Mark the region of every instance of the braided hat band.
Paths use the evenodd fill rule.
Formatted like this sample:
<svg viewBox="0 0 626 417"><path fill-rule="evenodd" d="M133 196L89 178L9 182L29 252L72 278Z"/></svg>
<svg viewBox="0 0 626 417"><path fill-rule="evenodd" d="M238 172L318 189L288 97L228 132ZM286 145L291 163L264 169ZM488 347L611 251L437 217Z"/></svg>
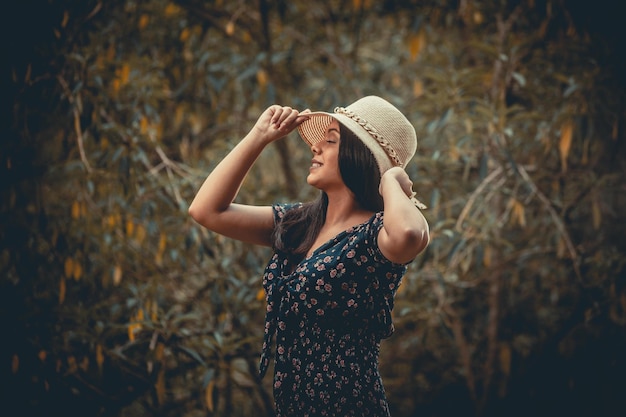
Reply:
<svg viewBox="0 0 626 417"><path fill-rule="evenodd" d="M388 170L395 166L405 168L416 152L417 146L417 137L414 127L402 113L389 102L377 96L368 96L358 100L347 107L335 107L334 113L314 112L309 114L310 118L298 126L299 134L309 147L325 140L325 131L334 118L357 136L372 153L377 163L381 176ZM426 207L413 197L415 204L422 209Z"/></svg>
<svg viewBox="0 0 626 417"><path fill-rule="evenodd" d="M353 112L343 107L336 107L334 110L335 113L345 115L353 120L363 127L379 144L384 151L395 166L405 167L403 161L401 161L392 145L370 124L364 119Z"/></svg>
<svg viewBox="0 0 626 417"><path fill-rule="evenodd" d="M355 134L373 154L378 164L381 175L393 166L405 167L415 153L417 146L417 139L415 130L409 121L399 110L386 100L376 96L367 96L346 107L336 107L334 113L316 112L310 114L310 118L299 126L298 130L303 140L311 146L324 140L326 127L335 119Z"/></svg>
<svg viewBox="0 0 626 417"><path fill-rule="evenodd" d="M405 168L417 150L417 137L414 127L403 114L389 102L377 96L368 96L356 101L347 107L336 107L334 113L319 112L309 113L310 118L298 126L298 132L307 145L312 146L325 140L325 134L329 124L335 119L354 134L371 151L378 166L381 176L388 170L395 166ZM412 195L411 199L418 208L425 209L425 205Z"/></svg>

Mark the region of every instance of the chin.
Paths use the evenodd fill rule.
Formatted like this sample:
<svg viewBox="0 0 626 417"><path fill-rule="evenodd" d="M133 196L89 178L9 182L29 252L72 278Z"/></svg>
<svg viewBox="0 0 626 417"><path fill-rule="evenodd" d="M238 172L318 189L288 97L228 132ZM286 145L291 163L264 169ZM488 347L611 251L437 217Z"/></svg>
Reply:
<svg viewBox="0 0 626 417"><path fill-rule="evenodd" d="M311 175L309 175L306 180L308 185L312 186L318 189L320 189L318 181L315 180L315 178L312 178Z"/></svg>

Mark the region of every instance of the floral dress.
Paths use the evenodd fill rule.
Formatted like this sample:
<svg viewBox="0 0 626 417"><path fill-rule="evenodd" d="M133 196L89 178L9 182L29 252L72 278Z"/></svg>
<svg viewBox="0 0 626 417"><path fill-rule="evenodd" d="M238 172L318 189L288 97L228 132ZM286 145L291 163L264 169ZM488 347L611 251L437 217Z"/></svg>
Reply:
<svg viewBox="0 0 626 417"><path fill-rule="evenodd" d="M378 367L380 340L393 334L391 315L395 293L407 266L393 263L383 256L377 245L377 236L383 224L383 212L378 212L367 221L342 232L318 248L309 256L293 266L284 253L274 253L265 270L263 284L266 293L267 307L264 344L260 367L261 378L266 374L271 354L271 338L276 334L276 344L273 386L277 417L352 416L389 416L389 410ZM293 205L275 205L273 211L277 223Z"/></svg>

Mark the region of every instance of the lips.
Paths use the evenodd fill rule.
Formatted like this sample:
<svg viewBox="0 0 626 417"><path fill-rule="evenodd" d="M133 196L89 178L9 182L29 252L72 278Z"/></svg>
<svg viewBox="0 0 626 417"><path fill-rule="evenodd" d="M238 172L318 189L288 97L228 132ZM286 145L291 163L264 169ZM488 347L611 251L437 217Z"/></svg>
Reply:
<svg viewBox="0 0 626 417"><path fill-rule="evenodd" d="M320 162L314 159L311 162L311 168L317 168L322 166L323 164Z"/></svg>

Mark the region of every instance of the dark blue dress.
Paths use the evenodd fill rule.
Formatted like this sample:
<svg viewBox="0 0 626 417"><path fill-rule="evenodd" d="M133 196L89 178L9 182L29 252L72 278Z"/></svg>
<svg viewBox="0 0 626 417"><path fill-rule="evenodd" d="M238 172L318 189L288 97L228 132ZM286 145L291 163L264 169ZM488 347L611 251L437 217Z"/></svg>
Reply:
<svg viewBox="0 0 626 417"><path fill-rule="evenodd" d="M272 336L276 333L276 345L274 375L274 396L277 417L352 416L389 416L388 406L378 367L380 340L393 334L391 314L395 292L407 266L393 263L383 256L377 245L377 236L383 224L383 213L379 212L363 223L341 233L321 246L297 265L291 265L285 253L275 252L264 271L263 285L266 291L267 309L264 341L260 367L261 377L265 374L269 363ZM278 222L293 205L274 205L274 221Z"/></svg>

